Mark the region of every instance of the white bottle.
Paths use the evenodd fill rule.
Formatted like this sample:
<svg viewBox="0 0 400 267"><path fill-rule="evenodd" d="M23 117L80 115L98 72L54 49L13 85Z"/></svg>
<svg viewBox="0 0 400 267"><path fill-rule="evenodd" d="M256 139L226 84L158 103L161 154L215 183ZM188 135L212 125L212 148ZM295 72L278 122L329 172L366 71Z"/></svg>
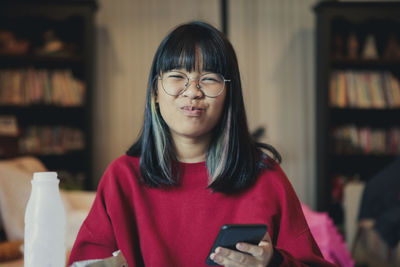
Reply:
<svg viewBox="0 0 400 267"><path fill-rule="evenodd" d="M66 216L59 190L59 180L56 172L36 172L33 176L31 194L26 208L25 215L24 257L24 267L64 267L66 263L65 231L66 225Z"/></svg>

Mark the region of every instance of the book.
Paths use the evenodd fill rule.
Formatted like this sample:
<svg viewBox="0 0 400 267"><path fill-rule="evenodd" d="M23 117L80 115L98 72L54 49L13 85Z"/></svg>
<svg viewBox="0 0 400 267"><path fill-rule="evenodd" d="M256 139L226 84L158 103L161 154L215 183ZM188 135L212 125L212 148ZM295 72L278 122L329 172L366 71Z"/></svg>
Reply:
<svg viewBox="0 0 400 267"><path fill-rule="evenodd" d="M17 120L16 116L12 115L1 115L0 118L0 136L11 136L15 137L19 135Z"/></svg>

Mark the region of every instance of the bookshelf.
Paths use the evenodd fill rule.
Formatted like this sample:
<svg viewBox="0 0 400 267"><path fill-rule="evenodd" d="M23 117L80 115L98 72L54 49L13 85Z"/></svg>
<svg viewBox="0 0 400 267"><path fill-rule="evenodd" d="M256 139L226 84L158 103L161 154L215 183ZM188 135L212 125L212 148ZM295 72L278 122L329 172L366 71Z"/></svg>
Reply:
<svg viewBox="0 0 400 267"><path fill-rule="evenodd" d="M317 202L318 210L328 211L337 224L343 221L340 201L343 184L352 179L358 179L366 181L400 155L400 2L375 2L325 1L317 4L314 8L316 15L316 130Z"/></svg>
<svg viewBox="0 0 400 267"><path fill-rule="evenodd" d="M0 6L0 159L6 159L26 155L34 156L40 159L49 170L59 171L62 187L76 189L93 189L92 178L92 105L94 61L94 17L97 6L96 0L54 0L20 1L1 1Z"/></svg>

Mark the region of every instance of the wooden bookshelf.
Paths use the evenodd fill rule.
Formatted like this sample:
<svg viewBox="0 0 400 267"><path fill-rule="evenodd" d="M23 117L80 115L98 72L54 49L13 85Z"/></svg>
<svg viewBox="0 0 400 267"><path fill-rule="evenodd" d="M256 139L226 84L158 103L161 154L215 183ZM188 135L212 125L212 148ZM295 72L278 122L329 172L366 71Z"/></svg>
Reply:
<svg viewBox="0 0 400 267"><path fill-rule="evenodd" d="M4 159L24 155L31 155L40 159L49 170L58 171L63 185L69 188L92 189L96 186L92 182L92 104L95 42L94 41L94 17L97 6L96 0L63 0L15 1L7 0L0 3L0 116L8 116L16 120L19 134L12 136L0 136L0 158Z"/></svg>
<svg viewBox="0 0 400 267"><path fill-rule="evenodd" d="M375 77L393 77L396 82L400 82L400 2L351 2L325 1L317 4L314 9L316 14L316 118L317 202L319 211L328 211L337 223L341 223L342 217L337 201L333 198L337 177L344 179L344 183L349 179L360 179L366 181L400 155L400 145L395 153L389 152L382 147L375 152L369 152L368 148L354 145L356 139L344 139L343 143L338 142L337 137L333 132L338 128L345 131L352 131L352 135L356 137L361 132L367 136L377 133L374 141L382 145L382 141L389 136L389 132L400 127L400 103L393 105L387 97L385 89L381 79ZM341 88L337 99L332 99L332 95L337 96L332 90L332 79L337 79L338 75L345 87ZM358 96L368 100L361 103L359 99L348 101L352 90L358 90ZM362 87L349 89L349 82L352 78ZM379 104L372 104L376 99L377 92L384 97ZM373 76L375 80L374 85L369 80L369 76Z"/></svg>

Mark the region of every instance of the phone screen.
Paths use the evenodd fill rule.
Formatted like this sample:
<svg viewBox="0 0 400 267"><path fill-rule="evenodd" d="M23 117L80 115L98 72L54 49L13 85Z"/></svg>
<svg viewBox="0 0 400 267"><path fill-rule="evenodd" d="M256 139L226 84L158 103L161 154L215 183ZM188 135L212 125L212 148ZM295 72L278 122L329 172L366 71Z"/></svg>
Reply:
<svg viewBox="0 0 400 267"><path fill-rule="evenodd" d="M263 224L227 224L222 226L218 235L212 247L206 260L206 264L210 266L219 266L215 262L211 260L210 256L215 250L218 246L223 247L234 250L237 250L235 246L239 242L243 242L256 245L260 242L266 233L267 229L267 225Z"/></svg>

